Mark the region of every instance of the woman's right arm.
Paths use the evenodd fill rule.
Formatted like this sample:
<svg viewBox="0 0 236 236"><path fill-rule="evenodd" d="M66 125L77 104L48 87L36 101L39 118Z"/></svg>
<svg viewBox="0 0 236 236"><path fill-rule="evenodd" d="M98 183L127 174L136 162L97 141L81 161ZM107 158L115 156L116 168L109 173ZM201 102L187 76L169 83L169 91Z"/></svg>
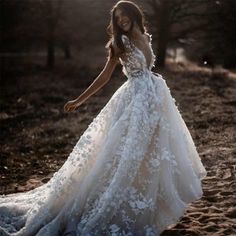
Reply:
<svg viewBox="0 0 236 236"><path fill-rule="evenodd" d="M90 86L77 98L73 100L66 103L64 107L64 111L69 112L76 110L79 106L83 103L91 96L99 90L109 81L114 70L119 61L117 57L112 57L114 58L108 58L108 59L102 71L101 72Z"/></svg>

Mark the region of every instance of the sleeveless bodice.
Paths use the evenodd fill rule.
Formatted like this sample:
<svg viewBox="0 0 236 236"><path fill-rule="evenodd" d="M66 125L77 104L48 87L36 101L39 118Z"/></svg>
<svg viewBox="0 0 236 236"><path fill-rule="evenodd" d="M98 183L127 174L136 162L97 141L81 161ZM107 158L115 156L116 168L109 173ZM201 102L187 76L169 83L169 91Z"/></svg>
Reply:
<svg viewBox="0 0 236 236"><path fill-rule="evenodd" d="M152 56L152 58L149 66L147 63L147 61L143 52L132 43L126 35L122 35L121 37L125 48L125 53L124 57L120 58L120 61L123 67L123 71L125 75L129 78L131 78L139 76L143 76L143 74L149 72L147 71L151 71L151 69L154 65L155 60L155 56L152 49L151 44L151 35L148 36L150 37L149 44L151 50Z"/></svg>

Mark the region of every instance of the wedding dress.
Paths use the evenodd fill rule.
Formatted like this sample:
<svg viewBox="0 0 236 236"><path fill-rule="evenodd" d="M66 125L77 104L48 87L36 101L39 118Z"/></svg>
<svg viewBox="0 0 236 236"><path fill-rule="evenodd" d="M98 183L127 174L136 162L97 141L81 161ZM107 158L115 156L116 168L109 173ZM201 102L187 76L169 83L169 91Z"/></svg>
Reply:
<svg viewBox="0 0 236 236"><path fill-rule="evenodd" d="M189 132L177 108L164 79L160 75L152 73L151 69L154 63L154 54L149 67L143 52L132 43L127 36L121 35L126 51L126 59L120 59L124 72L128 79L115 93L80 138L65 163L53 177L45 184L31 191L1 196L0 201L0 235L26 236L31 235L43 236L72 235L113 235L148 235L158 235L171 224L175 223L184 213L189 203L202 197L201 179L206 176L206 171L197 152Z"/></svg>

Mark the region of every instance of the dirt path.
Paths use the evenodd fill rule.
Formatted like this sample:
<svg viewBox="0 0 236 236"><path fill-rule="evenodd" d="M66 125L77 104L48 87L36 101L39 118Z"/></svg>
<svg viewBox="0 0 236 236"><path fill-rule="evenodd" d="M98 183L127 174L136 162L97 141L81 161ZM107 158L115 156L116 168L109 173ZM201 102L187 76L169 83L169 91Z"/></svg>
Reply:
<svg viewBox="0 0 236 236"><path fill-rule="evenodd" d="M217 236L232 235L236 235L236 87L235 80L227 79L224 74L216 72L213 76L208 71L190 72L178 72L174 75L170 74L168 82L176 99L179 103L179 107L191 132L203 162L208 172L207 176L203 181L203 185L204 195L202 199L191 204L185 215L177 225L173 229L164 231L163 236L172 235L212 235Z"/></svg>
<svg viewBox="0 0 236 236"><path fill-rule="evenodd" d="M93 118L106 103L111 95L120 84L124 82L124 78L120 78L120 75L114 76L109 85L81 107L80 111L69 115L63 113L62 109L66 100L74 98L82 91L79 85L78 78L74 79L65 78L58 80L46 74L44 76L40 75L33 78L21 78L20 83L1 88L0 134L1 140L0 193L4 194L28 190L47 182L53 174L63 164L79 137ZM185 215L175 227L165 231L162 236L203 235L236 235L236 182L235 178L236 168L236 88L235 79L229 78L224 74L216 73L212 76L208 70L185 70L173 68L163 73L180 110L189 128L208 173L207 177L203 180L204 197L190 205Z"/></svg>

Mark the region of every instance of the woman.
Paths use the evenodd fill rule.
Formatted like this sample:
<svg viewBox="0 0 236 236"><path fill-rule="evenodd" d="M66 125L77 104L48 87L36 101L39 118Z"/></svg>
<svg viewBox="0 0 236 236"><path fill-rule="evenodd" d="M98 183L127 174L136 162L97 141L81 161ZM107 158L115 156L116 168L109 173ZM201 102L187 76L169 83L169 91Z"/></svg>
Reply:
<svg viewBox="0 0 236 236"><path fill-rule="evenodd" d="M145 31L143 13L134 3L127 1L120 1L113 7L110 27L111 39L108 44L109 56L106 64L103 70L89 88L76 99L67 103L64 108L67 112L76 110L81 104L108 82L116 66L120 62L128 79L115 93L107 104L89 126L77 143L67 160L61 168L51 179L48 183L29 192L4 196L0 200L0 235L98 235L158 235L169 225L175 223L183 215L188 203L200 198L202 195L201 180L206 174L189 132L175 105L165 82L160 75L156 75L150 72L155 60L151 47L151 36Z"/></svg>

